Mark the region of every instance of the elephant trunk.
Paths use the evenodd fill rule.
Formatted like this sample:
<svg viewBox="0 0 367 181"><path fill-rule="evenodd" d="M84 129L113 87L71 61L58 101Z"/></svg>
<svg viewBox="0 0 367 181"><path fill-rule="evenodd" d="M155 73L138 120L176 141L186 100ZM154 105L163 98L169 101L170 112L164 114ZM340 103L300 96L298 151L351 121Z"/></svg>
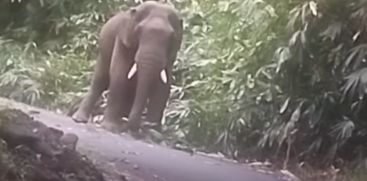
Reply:
<svg viewBox="0 0 367 181"><path fill-rule="evenodd" d="M146 105L151 94L154 90L157 81L159 81L159 76L162 69L160 66L156 66L152 64L140 62L135 64L134 65L131 69L129 73L133 75L136 74L131 72L136 72L137 76L137 84L135 97L133 106L129 115L129 124L130 129L135 130L139 129L142 113Z"/></svg>
<svg viewBox="0 0 367 181"><path fill-rule="evenodd" d="M134 58L135 58L135 63L130 70L127 76L128 79L131 79L137 73L137 84L134 101L132 108L129 115L129 129L136 131L140 128L140 120L144 109L147 103L149 98L152 94L155 89L160 83L161 80L163 84L168 84L168 78L167 73L165 69L168 65L168 59L167 57L169 48L164 46L169 44L168 34L166 36L166 30L160 28L153 24L145 24L144 26L145 28L142 33L142 36L139 42L139 47Z"/></svg>

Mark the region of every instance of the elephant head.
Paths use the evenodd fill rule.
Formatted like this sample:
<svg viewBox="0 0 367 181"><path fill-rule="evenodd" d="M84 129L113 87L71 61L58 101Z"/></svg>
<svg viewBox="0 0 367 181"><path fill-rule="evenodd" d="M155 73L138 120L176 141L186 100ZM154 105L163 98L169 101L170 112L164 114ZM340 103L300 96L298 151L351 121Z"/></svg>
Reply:
<svg viewBox="0 0 367 181"><path fill-rule="evenodd" d="M128 23L128 30L122 38L122 42L135 53L134 59L134 63L127 74L127 78L130 79L137 74L137 83L135 99L129 117L129 122L136 123L140 118L143 110L148 100L157 87L158 86L170 86L173 62L180 47L182 39L182 20L175 9L169 5L153 1L147 1L136 7L130 9L128 13L131 17Z"/></svg>

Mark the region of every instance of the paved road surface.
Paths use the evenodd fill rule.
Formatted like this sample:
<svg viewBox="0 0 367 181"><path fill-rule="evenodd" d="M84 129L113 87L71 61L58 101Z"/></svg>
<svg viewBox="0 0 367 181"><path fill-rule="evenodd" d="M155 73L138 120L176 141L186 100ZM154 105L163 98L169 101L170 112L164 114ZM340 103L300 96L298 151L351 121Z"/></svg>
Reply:
<svg viewBox="0 0 367 181"><path fill-rule="evenodd" d="M142 141L138 141L126 135L117 135L92 126L76 124L68 117L40 109L35 108L18 103L11 102L6 99L0 98L0 105L6 105L12 107L19 108L31 114L36 119L48 125L62 130L66 132L73 132L79 136L79 140L77 150L86 155L95 162L97 166L105 172L106 180L111 181L124 181L123 175L128 175L128 181L224 181L280 181L279 175L268 175L256 172L246 167L246 165L216 159L200 155L195 155L161 146L148 144Z"/></svg>

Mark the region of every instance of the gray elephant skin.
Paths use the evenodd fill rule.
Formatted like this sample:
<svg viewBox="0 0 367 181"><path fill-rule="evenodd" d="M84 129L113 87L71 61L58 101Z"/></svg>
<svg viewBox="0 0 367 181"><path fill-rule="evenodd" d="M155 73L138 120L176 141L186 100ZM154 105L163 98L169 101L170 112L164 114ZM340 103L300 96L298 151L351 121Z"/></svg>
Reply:
<svg viewBox="0 0 367 181"><path fill-rule="evenodd" d="M104 120L101 126L109 130L115 132L123 131L121 117L128 117L128 129L132 131L138 131L140 127L142 113L145 108L147 109L146 120L156 123L160 126L161 119L170 93L170 88L172 81L172 67L181 45L183 30L182 20L177 10L168 4L152 1L146 1L126 11L120 12L108 20L104 25L100 33L99 42L98 57L93 76L90 88L77 111L71 116L75 122L81 122L85 123L89 120L93 107L100 97L103 91L108 90L107 106L104 115Z"/></svg>

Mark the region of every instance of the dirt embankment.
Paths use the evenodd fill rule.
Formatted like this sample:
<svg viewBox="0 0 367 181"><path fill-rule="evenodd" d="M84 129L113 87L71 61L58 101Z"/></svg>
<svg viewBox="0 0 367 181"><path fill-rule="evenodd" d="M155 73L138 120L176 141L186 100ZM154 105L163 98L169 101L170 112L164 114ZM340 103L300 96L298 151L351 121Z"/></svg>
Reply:
<svg viewBox="0 0 367 181"><path fill-rule="evenodd" d="M77 135L66 133L57 129L48 127L44 124L34 120L26 114L21 111L14 109L4 109L0 111L0 180L3 181L105 181L102 175L87 158L78 153L75 149L78 139Z"/></svg>

